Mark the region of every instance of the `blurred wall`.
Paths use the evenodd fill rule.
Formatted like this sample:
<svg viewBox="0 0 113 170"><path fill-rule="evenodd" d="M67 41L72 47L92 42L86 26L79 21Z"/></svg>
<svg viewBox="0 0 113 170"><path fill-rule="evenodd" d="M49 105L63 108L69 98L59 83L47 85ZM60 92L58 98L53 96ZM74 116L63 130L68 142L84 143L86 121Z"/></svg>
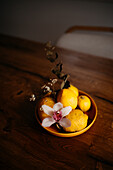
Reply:
<svg viewBox="0 0 113 170"><path fill-rule="evenodd" d="M50 40L54 42L58 39L63 32L69 27L73 25L92 25L113 27L113 2L108 0L104 1L100 0L101 1L90 0L92 1L82 0L28 0L0 0L0 33L11 35L37 41L44 42Z"/></svg>

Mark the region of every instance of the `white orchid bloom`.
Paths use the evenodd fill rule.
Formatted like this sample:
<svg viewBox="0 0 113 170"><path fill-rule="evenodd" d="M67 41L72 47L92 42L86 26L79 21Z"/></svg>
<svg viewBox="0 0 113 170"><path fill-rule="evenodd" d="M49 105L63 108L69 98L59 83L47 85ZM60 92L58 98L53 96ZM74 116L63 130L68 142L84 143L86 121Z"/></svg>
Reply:
<svg viewBox="0 0 113 170"><path fill-rule="evenodd" d="M64 117L69 114L71 111L72 110L71 106L70 106L63 108L63 107L62 103L59 102L57 103L53 106L53 108L50 107L46 105L42 105L42 108L45 113L51 117L49 117L45 118L42 122L42 126L46 127L50 127L51 125L55 123L59 123L62 127L67 127L71 126L71 121L68 119Z"/></svg>

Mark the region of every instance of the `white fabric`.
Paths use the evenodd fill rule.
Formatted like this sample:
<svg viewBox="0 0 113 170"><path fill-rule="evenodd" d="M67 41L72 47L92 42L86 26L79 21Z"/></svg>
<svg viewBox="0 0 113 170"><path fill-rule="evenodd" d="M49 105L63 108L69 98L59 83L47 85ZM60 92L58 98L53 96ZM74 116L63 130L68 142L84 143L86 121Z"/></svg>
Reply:
<svg viewBox="0 0 113 170"><path fill-rule="evenodd" d="M76 33L66 33L62 35L59 39L56 44L59 48L60 47L81 52L98 56L103 56L101 57L109 58L113 59L113 33L109 34L103 33L105 34L99 33L96 34L92 33L86 33L78 32Z"/></svg>

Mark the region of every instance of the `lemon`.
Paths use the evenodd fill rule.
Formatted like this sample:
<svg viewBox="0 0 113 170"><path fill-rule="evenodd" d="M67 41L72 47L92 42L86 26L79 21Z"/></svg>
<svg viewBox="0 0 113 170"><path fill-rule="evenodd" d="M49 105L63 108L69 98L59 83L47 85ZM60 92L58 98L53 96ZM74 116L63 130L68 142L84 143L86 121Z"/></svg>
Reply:
<svg viewBox="0 0 113 170"><path fill-rule="evenodd" d="M43 111L41 107L43 105L47 105L53 108L54 104L55 104L54 100L50 97L45 97L41 99L40 100L38 103L38 114L41 120L42 120L47 117L50 116L45 113Z"/></svg>
<svg viewBox="0 0 113 170"><path fill-rule="evenodd" d="M61 102L63 105L63 107L70 106L73 108L71 109L75 109L77 106L77 98L75 94L72 90L67 89L64 89L60 90L57 96L57 102Z"/></svg>
<svg viewBox="0 0 113 170"><path fill-rule="evenodd" d="M79 131L83 129L87 126L88 116L85 114L79 109L74 109L76 110L72 110L66 117L67 118L71 121L71 126L66 128L62 128L67 132L72 132Z"/></svg>
<svg viewBox="0 0 113 170"><path fill-rule="evenodd" d="M79 93L78 89L74 86L70 84L70 87L68 89L73 91L78 98Z"/></svg>
<svg viewBox="0 0 113 170"><path fill-rule="evenodd" d="M80 97L79 95L78 101L78 105L80 109L84 112L88 111L89 110L91 106L91 102L89 98L87 96L83 95L81 95Z"/></svg>

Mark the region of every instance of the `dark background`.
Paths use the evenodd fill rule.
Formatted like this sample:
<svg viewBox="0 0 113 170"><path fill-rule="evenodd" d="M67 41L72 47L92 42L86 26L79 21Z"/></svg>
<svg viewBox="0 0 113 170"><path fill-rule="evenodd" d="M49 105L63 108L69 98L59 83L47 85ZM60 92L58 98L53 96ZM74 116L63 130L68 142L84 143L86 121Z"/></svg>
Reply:
<svg viewBox="0 0 113 170"><path fill-rule="evenodd" d="M50 40L54 42L56 42L58 38L62 35L67 28L73 25L83 25L104 26L113 27L113 1L111 0L56 0L5 0L1 0L0 3L0 33L11 35L27 39L43 42Z"/></svg>

